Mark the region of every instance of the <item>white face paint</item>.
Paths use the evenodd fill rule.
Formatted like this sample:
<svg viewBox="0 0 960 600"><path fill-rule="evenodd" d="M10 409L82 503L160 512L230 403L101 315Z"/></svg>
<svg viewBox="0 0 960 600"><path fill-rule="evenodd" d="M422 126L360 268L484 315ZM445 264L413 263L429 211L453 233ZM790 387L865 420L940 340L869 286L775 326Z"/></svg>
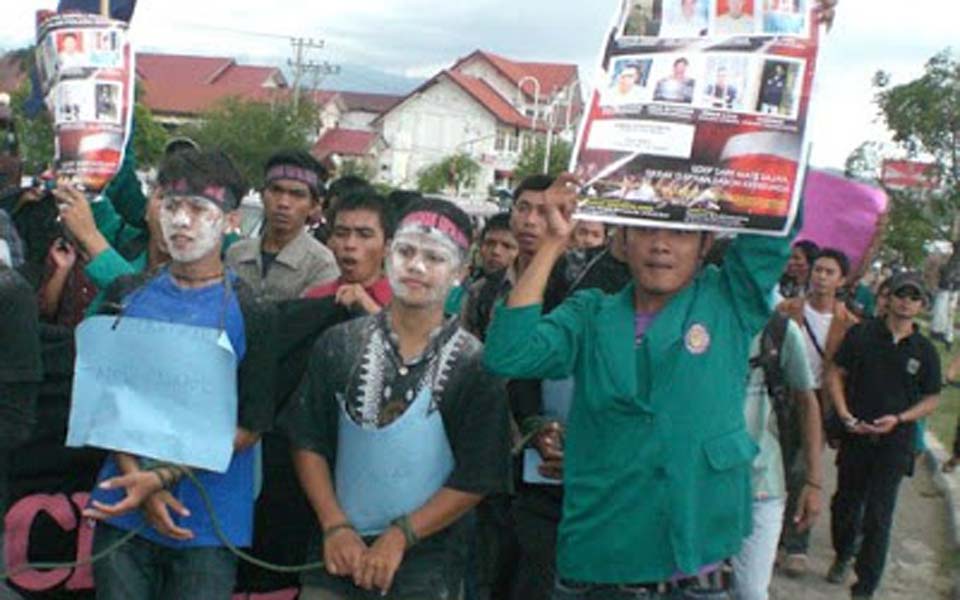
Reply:
<svg viewBox="0 0 960 600"><path fill-rule="evenodd" d="M445 235L433 229L419 226L403 227L394 237L387 260L386 269L394 299L409 306L424 307L443 303L455 283L462 265L461 253L457 246Z"/></svg>
<svg viewBox="0 0 960 600"><path fill-rule="evenodd" d="M197 196L168 196L163 199L160 211L160 222L164 240L170 255L175 262L184 263L193 263L207 256L213 251L218 251L224 234L226 220L223 211L213 202L205 198Z"/></svg>

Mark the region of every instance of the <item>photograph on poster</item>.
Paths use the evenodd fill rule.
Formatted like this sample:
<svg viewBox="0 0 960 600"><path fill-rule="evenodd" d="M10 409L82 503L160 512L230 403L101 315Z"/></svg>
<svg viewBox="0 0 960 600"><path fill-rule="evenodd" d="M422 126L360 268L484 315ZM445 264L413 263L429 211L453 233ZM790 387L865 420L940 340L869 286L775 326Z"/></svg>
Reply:
<svg viewBox="0 0 960 600"><path fill-rule="evenodd" d="M721 36L741 36L755 34L757 27L757 23L754 0L716 0L716 11L711 34Z"/></svg>
<svg viewBox="0 0 960 600"><path fill-rule="evenodd" d="M803 61L781 58L763 60L760 75L760 83L756 109L759 113L791 118L796 116L800 102L799 89L802 85Z"/></svg>
<svg viewBox="0 0 960 600"><path fill-rule="evenodd" d="M92 88L90 82L85 80L62 81L54 88L55 98L55 121L57 125L69 123L75 123L92 120Z"/></svg>
<svg viewBox="0 0 960 600"><path fill-rule="evenodd" d="M621 35L625 37L654 37L659 36L663 11L663 0L626 0L627 4L624 21L621 30Z"/></svg>
<svg viewBox="0 0 960 600"><path fill-rule="evenodd" d="M96 32L93 46L88 53L89 62L90 66L102 68L118 68L122 66L123 56L121 51L122 41L121 34L116 30L109 30Z"/></svg>
<svg viewBox="0 0 960 600"><path fill-rule="evenodd" d="M763 24L763 34L807 36L808 27L808 11L807 0L763 0L764 5Z"/></svg>
<svg viewBox="0 0 960 600"><path fill-rule="evenodd" d="M699 106L721 110L743 111L750 110L746 101L749 91L748 87L751 62L750 57L746 55L709 55L706 59L705 75L703 80L702 91L697 102Z"/></svg>
<svg viewBox="0 0 960 600"><path fill-rule="evenodd" d="M664 0L663 7L663 17L659 35L668 38L683 38L700 37L707 34L708 24L709 0Z"/></svg>
<svg viewBox="0 0 960 600"><path fill-rule="evenodd" d="M679 55L665 55L657 57L654 61L652 77L656 82L652 101L689 104L693 102L697 82L696 77L697 70L695 64L691 64L691 58Z"/></svg>
<svg viewBox="0 0 960 600"><path fill-rule="evenodd" d="M600 106L607 107L619 107L649 102L651 97L648 85L653 60L647 57L631 56L617 59L613 62L612 72L604 83L606 87L600 97Z"/></svg>
<svg viewBox="0 0 960 600"><path fill-rule="evenodd" d="M95 86L96 101L95 106L95 120L103 122L120 123L120 97L121 87L119 83L97 83Z"/></svg>

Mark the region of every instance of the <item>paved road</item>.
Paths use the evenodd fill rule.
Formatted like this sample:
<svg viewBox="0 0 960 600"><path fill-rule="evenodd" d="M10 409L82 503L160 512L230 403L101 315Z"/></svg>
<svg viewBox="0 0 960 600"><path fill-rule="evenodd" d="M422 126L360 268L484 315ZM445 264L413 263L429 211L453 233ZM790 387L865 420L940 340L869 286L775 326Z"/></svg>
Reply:
<svg viewBox="0 0 960 600"><path fill-rule="evenodd" d="M884 575L876 600L938 600L952 597L951 559L948 547L948 525L945 499L937 494L928 473L921 473L918 464L918 474L912 479L905 479L901 486L893 531L893 540ZM823 579L833 558L829 532L829 497L825 497L825 509L814 530L811 542L810 569L806 576L793 580L779 573L775 575L770 596L771 600L819 600L849 598L849 584L853 583L853 574L847 586L831 585ZM827 493L832 494L835 483L834 454L830 451L825 458L831 463L826 470L828 482Z"/></svg>

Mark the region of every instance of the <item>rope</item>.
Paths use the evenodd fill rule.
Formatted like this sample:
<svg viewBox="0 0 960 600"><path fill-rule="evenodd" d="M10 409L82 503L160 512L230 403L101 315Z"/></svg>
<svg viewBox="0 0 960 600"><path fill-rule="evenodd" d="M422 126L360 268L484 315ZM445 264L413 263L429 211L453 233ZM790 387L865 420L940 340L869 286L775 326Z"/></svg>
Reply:
<svg viewBox="0 0 960 600"><path fill-rule="evenodd" d="M197 476L190 469L182 469L183 475L196 486L205 509L209 514L215 535L227 550L241 560L266 570L286 574L303 572L321 569L324 565L323 560L299 565L281 565L268 562L251 555L234 545L224 532L212 502L206 489ZM144 524L137 528L129 531L116 541L103 550L85 559L69 562L43 562L27 563L10 571L0 571L0 581L5 581L23 572L37 570L70 569L91 565L100 561L117 551L149 526ZM161 463L160 467L174 466Z"/></svg>

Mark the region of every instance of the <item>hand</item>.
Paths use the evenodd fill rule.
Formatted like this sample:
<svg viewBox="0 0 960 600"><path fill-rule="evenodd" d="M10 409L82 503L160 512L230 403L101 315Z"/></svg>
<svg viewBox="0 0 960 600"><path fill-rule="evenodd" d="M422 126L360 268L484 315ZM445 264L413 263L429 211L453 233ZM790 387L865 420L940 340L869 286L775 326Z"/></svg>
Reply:
<svg viewBox="0 0 960 600"><path fill-rule="evenodd" d="M73 236L83 247L92 258L104 250L108 245L98 229L89 204L84 194L61 179L57 188L52 191L57 202L62 223Z"/></svg>
<svg viewBox="0 0 960 600"><path fill-rule="evenodd" d="M337 303L347 307L359 307L369 314L376 314L380 312L381 308L366 291L360 284L347 284L340 287L337 291L335 298Z"/></svg>
<svg viewBox="0 0 960 600"><path fill-rule="evenodd" d="M182 504L167 491L160 491L148 497L143 504L143 511L147 522L156 530L163 535L182 541L192 540L194 536L193 532L188 529L177 526L174 522L170 514L171 509L181 516L186 517L191 514Z"/></svg>
<svg viewBox="0 0 960 600"><path fill-rule="evenodd" d="M358 571L361 561L368 549L358 534L353 529L343 528L324 536L323 547L323 557L326 570L333 576L347 576L352 575Z"/></svg>
<svg viewBox="0 0 960 600"><path fill-rule="evenodd" d="M951 361L946 371L946 381L948 384L952 384L956 383L960 374L960 361Z"/></svg>
<svg viewBox="0 0 960 600"><path fill-rule="evenodd" d="M406 540L404 534L399 528L391 526L377 539L369 551L365 553L361 561L359 569L354 571L354 582L357 586L370 591L377 589L384 595L390 591L395 574L403 559L406 548Z"/></svg>
<svg viewBox="0 0 960 600"><path fill-rule="evenodd" d="M76 262L77 256L76 250L72 244L61 238L57 238L51 246L49 250L49 255L57 271L62 272L66 272L72 269Z"/></svg>
<svg viewBox="0 0 960 600"><path fill-rule="evenodd" d="M796 525L797 531L802 532L812 527L816 521L822 509L821 491L817 488L807 484L802 489L797 512L793 519L794 524Z"/></svg>
<svg viewBox="0 0 960 600"><path fill-rule="evenodd" d="M572 234L574 227L572 216L576 208L578 183L575 177L567 172L556 178L554 182L544 193L545 201L543 207L544 215L547 222L547 230L546 235L548 240L561 241L566 244Z"/></svg>
<svg viewBox="0 0 960 600"><path fill-rule="evenodd" d="M91 506L83 511L84 517L100 520L104 520L120 516L140 508L149 497L162 489L163 484L158 474L154 471L138 471L129 474L108 479L100 483L99 487L106 490L123 488L127 491L125 498L118 503L107 504L94 500Z"/></svg>
<svg viewBox="0 0 960 600"><path fill-rule="evenodd" d="M535 445L544 462L539 466L538 470L541 475L548 478L562 480L563 476L563 466L564 456L562 440L562 426L555 421L544 425L536 438Z"/></svg>
<svg viewBox="0 0 960 600"><path fill-rule="evenodd" d="M241 427L238 427L235 434L234 447L235 451L240 451L245 450L255 445L260 439L260 435L250 431Z"/></svg>
<svg viewBox="0 0 960 600"><path fill-rule="evenodd" d="M894 430L901 422L898 416L894 415L885 415L873 421L872 426L871 424L872 433L883 435L887 434Z"/></svg>
<svg viewBox="0 0 960 600"><path fill-rule="evenodd" d="M825 24L828 30L831 28L835 17L838 0L819 0L815 11L819 22Z"/></svg>

